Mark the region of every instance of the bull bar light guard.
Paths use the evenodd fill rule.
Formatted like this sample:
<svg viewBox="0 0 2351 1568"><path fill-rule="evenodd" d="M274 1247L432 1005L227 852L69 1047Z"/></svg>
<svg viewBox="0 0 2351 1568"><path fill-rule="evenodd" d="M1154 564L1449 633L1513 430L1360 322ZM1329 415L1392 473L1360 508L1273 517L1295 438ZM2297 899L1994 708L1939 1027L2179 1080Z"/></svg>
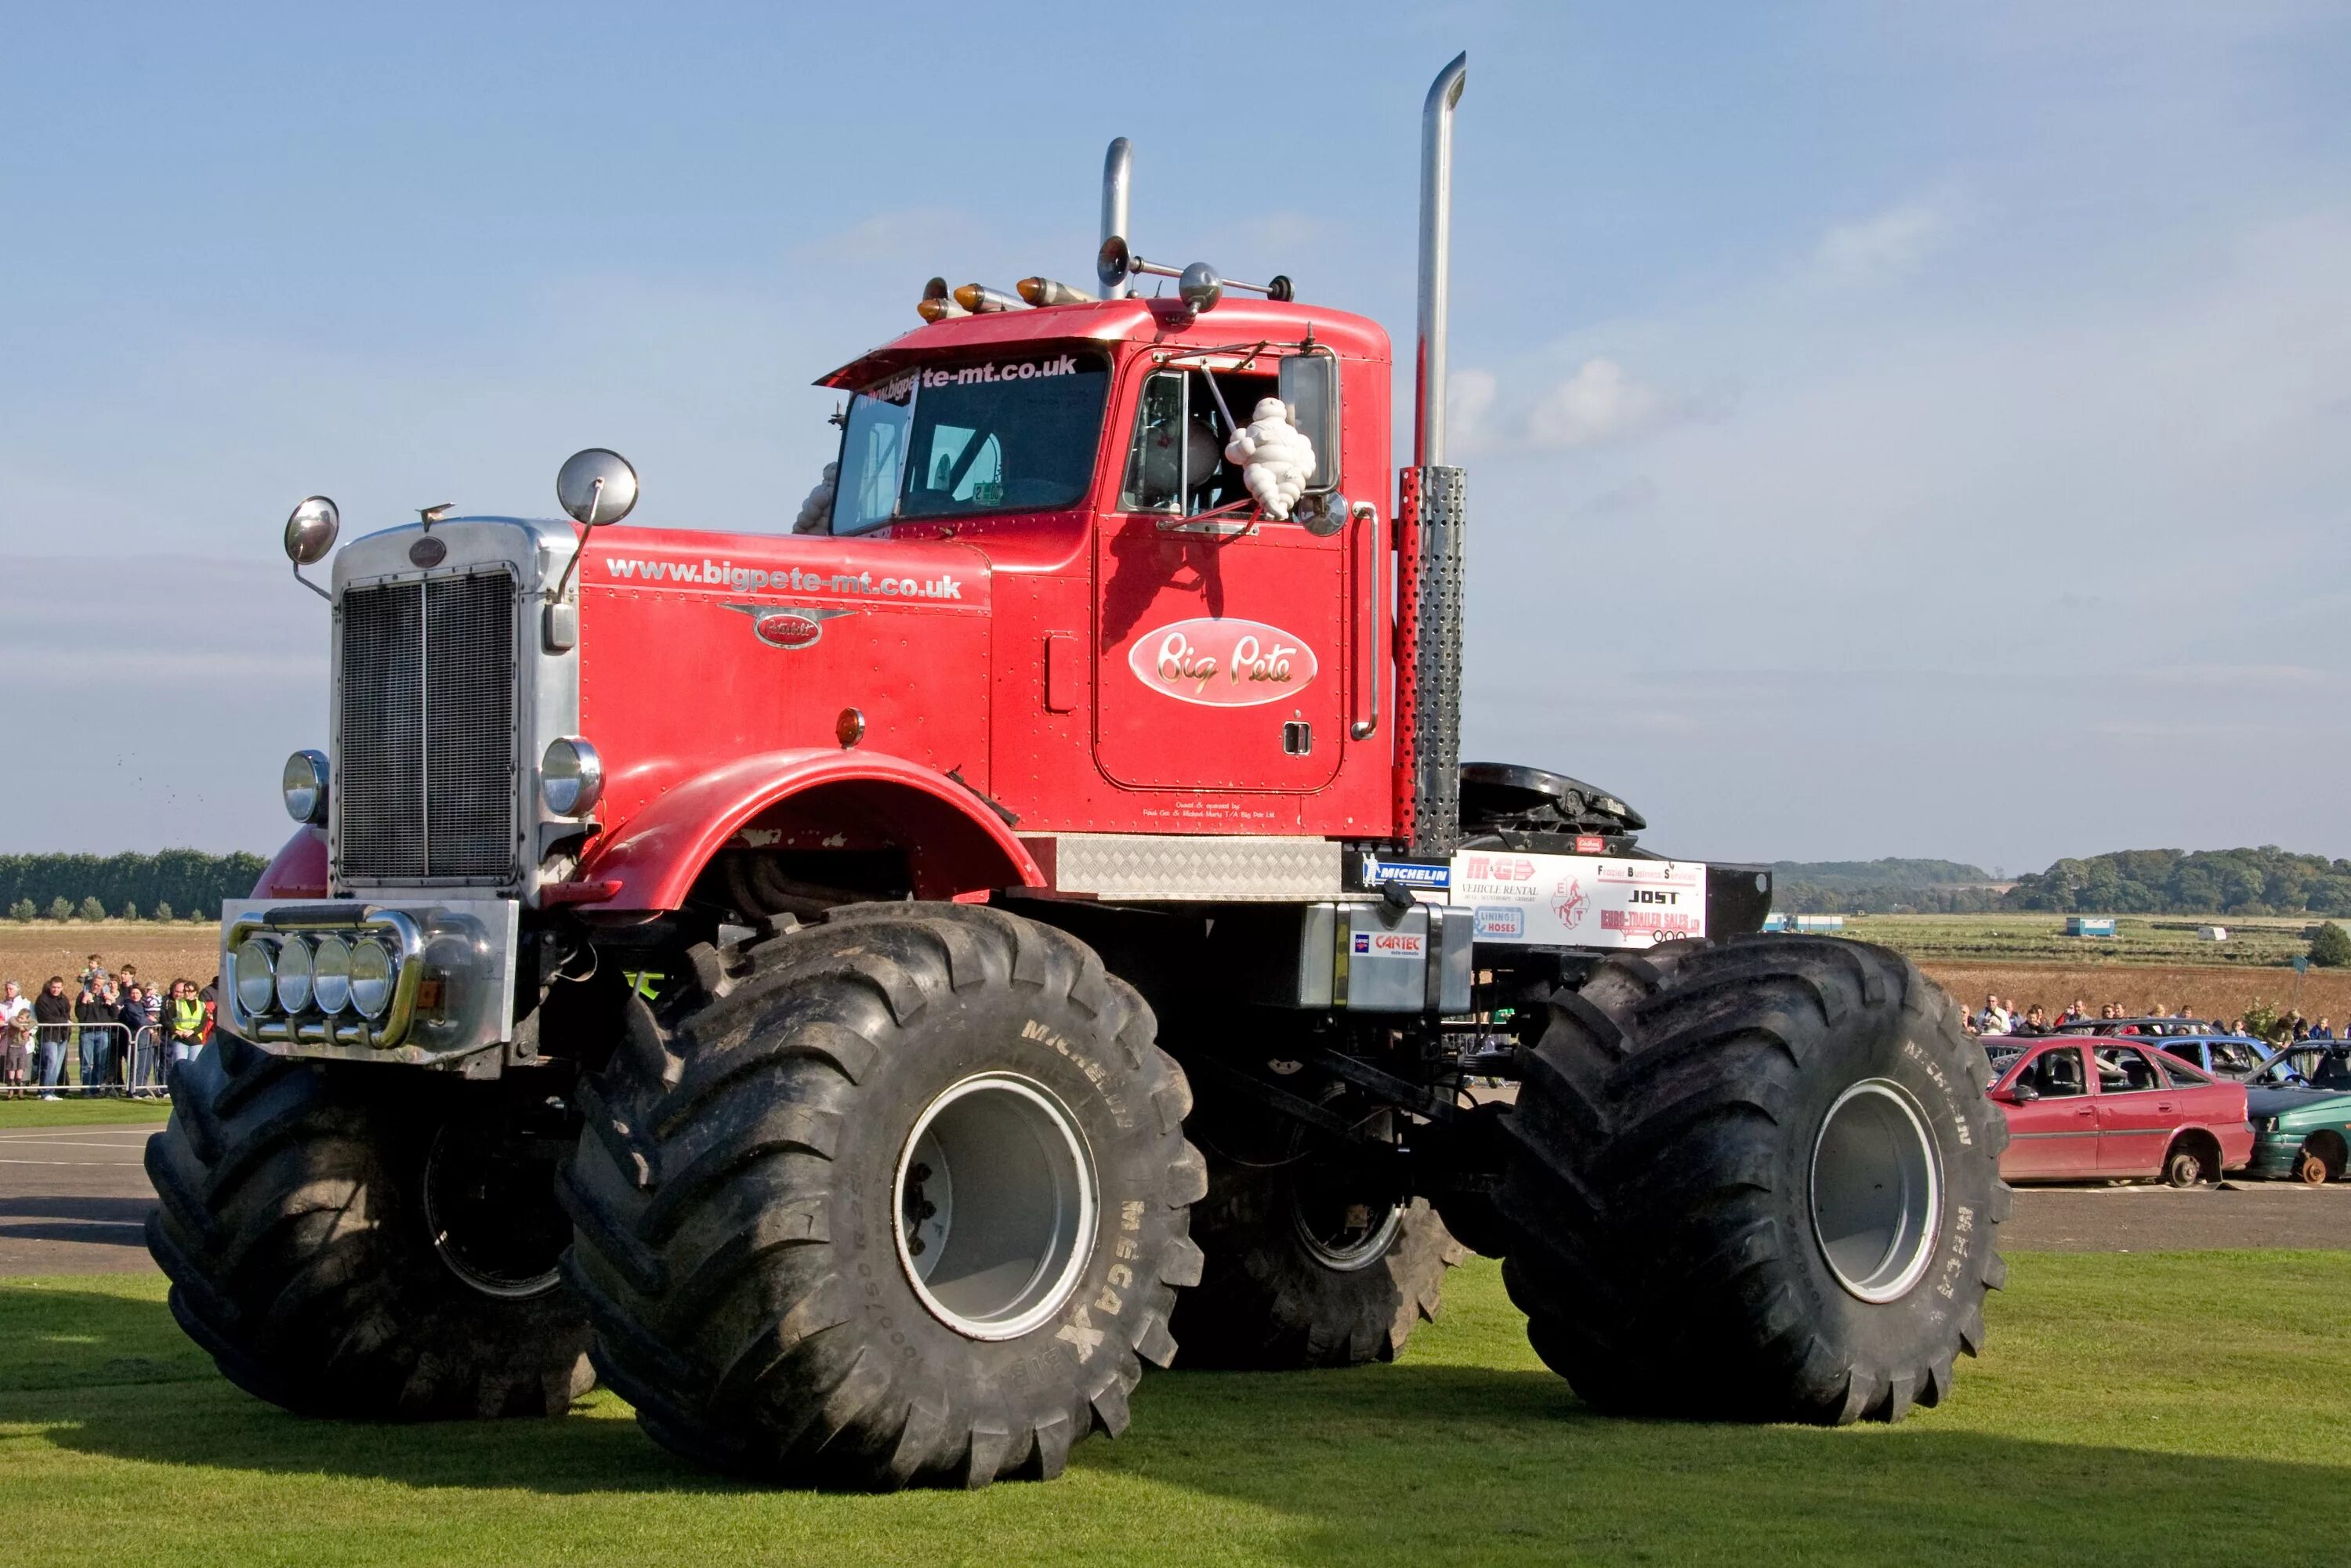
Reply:
<svg viewBox="0 0 2351 1568"><path fill-rule="evenodd" d="M223 998L233 1031L264 1049L283 1054L331 1053L407 1059L446 1059L505 1040L517 907L503 899L400 907L366 901L278 904L240 900L223 912ZM329 938L348 944L354 955L372 945L389 958L392 993L379 1018L370 1018L355 996L329 1014L313 995L298 1012L284 1009L274 984L268 1006L253 1009L238 983L240 953L249 942L263 949L273 972L285 947Z"/></svg>

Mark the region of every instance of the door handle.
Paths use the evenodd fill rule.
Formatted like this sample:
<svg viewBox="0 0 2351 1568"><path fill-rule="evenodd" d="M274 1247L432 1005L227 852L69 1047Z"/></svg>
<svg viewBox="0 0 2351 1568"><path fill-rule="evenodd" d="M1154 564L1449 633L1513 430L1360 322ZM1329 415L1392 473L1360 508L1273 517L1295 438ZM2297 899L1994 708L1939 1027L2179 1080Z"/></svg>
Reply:
<svg viewBox="0 0 2351 1568"><path fill-rule="evenodd" d="M2161 1113L2172 1113L2175 1106L2169 1103L2158 1103L2158 1111Z"/></svg>
<svg viewBox="0 0 2351 1568"><path fill-rule="evenodd" d="M1368 717L1355 719L1349 727L1352 737L1358 741L1367 740L1378 728L1380 715L1380 688L1383 674L1381 580L1381 543L1378 513L1374 503L1356 503L1354 514L1364 526L1358 530L1367 540L1367 585L1366 626L1361 655L1368 688Z"/></svg>
<svg viewBox="0 0 2351 1568"><path fill-rule="evenodd" d="M2088 1107L2077 1109L2075 1113L2076 1116L2094 1118L2095 1114L2095 1108Z"/></svg>

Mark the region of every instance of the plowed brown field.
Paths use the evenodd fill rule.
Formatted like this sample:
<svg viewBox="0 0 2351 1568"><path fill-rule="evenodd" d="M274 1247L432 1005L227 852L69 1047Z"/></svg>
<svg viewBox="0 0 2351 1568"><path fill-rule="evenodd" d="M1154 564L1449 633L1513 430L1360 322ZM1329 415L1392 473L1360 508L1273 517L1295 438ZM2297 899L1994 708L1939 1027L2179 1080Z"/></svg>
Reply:
<svg viewBox="0 0 2351 1568"><path fill-rule="evenodd" d="M2105 1002L2119 1002L2131 1013L2144 1013L2156 1006L2200 1017L2225 1015L2233 1020L2258 999L2298 1009L2313 1019L2325 1015L2337 1024L2351 1020L2351 971L2314 969L2301 977L2300 1001L2296 1001L2296 976L2288 969L2216 966L2168 965L1969 963L1927 960L1918 967L1969 1007L1980 1007L1988 991L2012 999L2021 1007L2040 1004L2053 1012L2080 998L2094 1011Z"/></svg>
<svg viewBox="0 0 2351 1568"><path fill-rule="evenodd" d="M53 975L62 975L70 985L93 950L111 971L128 963L136 967L141 980L166 983L181 977L205 982L217 971L217 927L214 923L162 925L141 922L80 923L0 923L0 980L16 979L28 995Z"/></svg>

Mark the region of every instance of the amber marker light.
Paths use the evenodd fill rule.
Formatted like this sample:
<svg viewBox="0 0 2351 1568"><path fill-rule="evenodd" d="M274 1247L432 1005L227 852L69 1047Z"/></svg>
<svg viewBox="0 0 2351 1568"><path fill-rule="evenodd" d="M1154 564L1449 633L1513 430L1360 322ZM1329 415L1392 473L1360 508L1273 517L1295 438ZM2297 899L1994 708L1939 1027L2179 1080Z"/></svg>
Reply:
<svg viewBox="0 0 2351 1568"><path fill-rule="evenodd" d="M835 733L840 745L844 748L853 747L861 741L865 732L866 721L861 710L853 707L846 707L841 711L836 722Z"/></svg>
<svg viewBox="0 0 2351 1568"><path fill-rule="evenodd" d="M998 313L1024 308L1019 299L981 284L970 283L953 289L953 300L972 314Z"/></svg>
<svg viewBox="0 0 2351 1568"><path fill-rule="evenodd" d="M1031 277L1021 279L1016 287L1022 299L1033 307L1042 307L1096 302L1095 295L1052 279L1040 277Z"/></svg>

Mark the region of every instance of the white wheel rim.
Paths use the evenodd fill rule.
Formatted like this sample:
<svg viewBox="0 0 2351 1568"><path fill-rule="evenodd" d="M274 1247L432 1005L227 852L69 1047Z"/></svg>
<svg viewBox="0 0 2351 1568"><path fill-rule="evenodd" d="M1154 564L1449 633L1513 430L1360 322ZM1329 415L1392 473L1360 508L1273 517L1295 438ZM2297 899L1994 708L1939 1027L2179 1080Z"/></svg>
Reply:
<svg viewBox="0 0 2351 1568"><path fill-rule="evenodd" d="M1890 1080L1870 1079L1852 1084L1832 1103L1816 1136L1810 1177L1811 1214L1816 1242L1841 1287L1863 1301L1877 1304L1897 1300L1916 1286L1928 1269L1939 1230L1941 1188L1939 1155L1921 1112L1908 1092Z"/></svg>
<svg viewBox="0 0 2351 1568"><path fill-rule="evenodd" d="M1091 1258L1099 1186L1092 1152L1068 1109L1040 1083L1014 1074L988 1073L963 1079L936 1096L918 1117L902 1146L892 1193L893 1232L902 1266L916 1294L933 1315L955 1332L980 1340L1015 1339L1050 1320L1065 1305Z"/></svg>

